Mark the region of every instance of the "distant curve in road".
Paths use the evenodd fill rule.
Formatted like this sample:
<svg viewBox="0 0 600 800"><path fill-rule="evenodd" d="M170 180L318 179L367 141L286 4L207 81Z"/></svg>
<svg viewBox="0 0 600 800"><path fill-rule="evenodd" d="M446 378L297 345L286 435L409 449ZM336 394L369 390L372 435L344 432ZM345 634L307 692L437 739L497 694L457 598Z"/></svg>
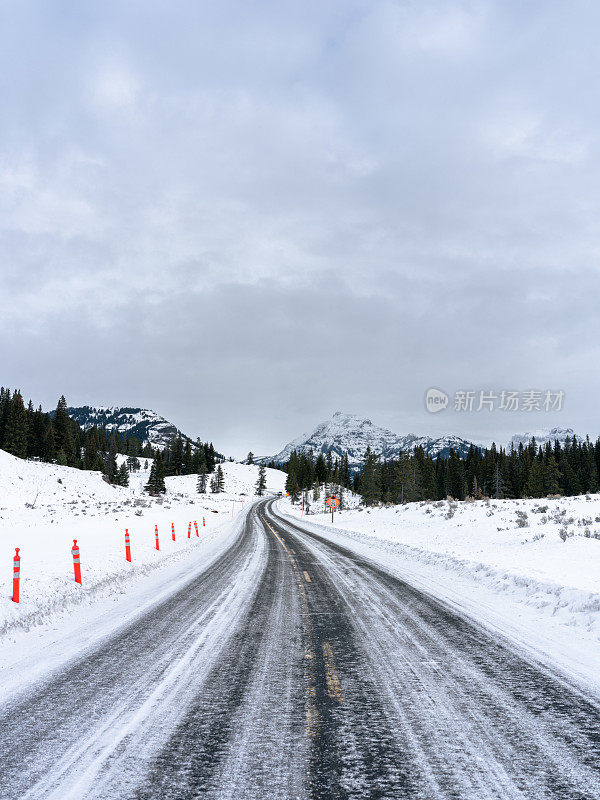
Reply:
<svg viewBox="0 0 600 800"><path fill-rule="evenodd" d="M371 798L570 800L600 799L600 709L597 701L479 625L357 555L278 513L272 500L262 500L247 512L234 545L217 561L168 598L63 671L0 706L0 798L8 800L142 800L208 798L212 800L289 800Z"/></svg>

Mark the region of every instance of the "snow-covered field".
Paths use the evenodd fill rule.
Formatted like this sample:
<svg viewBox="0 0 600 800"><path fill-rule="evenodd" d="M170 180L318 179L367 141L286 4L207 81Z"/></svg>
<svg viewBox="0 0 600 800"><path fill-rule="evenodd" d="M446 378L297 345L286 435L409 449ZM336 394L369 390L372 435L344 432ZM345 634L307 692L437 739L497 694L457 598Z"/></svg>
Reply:
<svg viewBox="0 0 600 800"><path fill-rule="evenodd" d="M600 662L600 495L549 500L489 500L470 502L425 502L375 509L355 508L336 514L333 526L330 514L323 512L304 516L303 523L382 564L410 581L455 604L552 660L559 662L574 675L600 684L597 667ZM282 511L300 518L302 510L283 499L279 504Z"/></svg>
<svg viewBox="0 0 600 800"><path fill-rule="evenodd" d="M22 461L0 450L0 560L4 589L0 591L0 640L5 648L23 637L32 629L47 628L80 616L103 598L119 598L131 591L135 584L149 580L151 572L161 584L166 569L185 570L187 563L197 568L223 551L230 540L232 519L253 497L259 467L226 462L222 466L225 477L225 493L197 495L196 476L167 478L167 494L162 498L151 498L142 491L149 472L133 473L129 488L114 487L106 483L99 474L55 465ZM16 546L21 549L21 603L12 603L12 566ZM81 556L82 587L74 583L71 549L75 538L78 542ZM283 489L286 475L276 470L267 470L268 490L276 492ZM130 530L132 563L125 561L124 529ZM200 536L196 538L193 523L191 540L187 538L188 523L198 522ZM160 551L155 550L154 524L159 528ZM176 541L171 539L171 522L175 525Z"/></svg>

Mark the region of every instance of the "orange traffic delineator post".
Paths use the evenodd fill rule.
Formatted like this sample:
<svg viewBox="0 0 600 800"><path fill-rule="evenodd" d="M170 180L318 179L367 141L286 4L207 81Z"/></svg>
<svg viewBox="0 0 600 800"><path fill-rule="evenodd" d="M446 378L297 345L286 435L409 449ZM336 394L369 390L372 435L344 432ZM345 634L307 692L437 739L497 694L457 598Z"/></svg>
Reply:
<svg viewBox="0 0 600 800"><path fill-rule="evenodd" d="M15 548L14 564L13 581L13 594L12 599L15 603L19 603L20 589L20 558L19 554L20 548Z"/></svg>
<svg viewBox="0 0 600 800"><path fill-rule="evenodd" d="M174 523L172 523L172 540L175 541L175 532Z"/></svg>
<svg viewBox="0 0 600 800"><path fill-rule="evenodd" d="M199 537L198 526L197 521L194 521L195 532L197 537Z"/></svg>
<svg viewBox="0 0 600 800"><path fill-rule="evenodd" d="M205 527L205 517L203 517L203 527Z"/></svg>
<svg viewBox="0 0 600 800"><path fill-rule="evenodd" d="M74 578L76 583L82 584L81 573L80 554L76 538L73 541L72 553L74 566Z"/></svg>
<svg viewBox="0 0 600 800"><path fill-rule="evenodd" d="M125 531L125 542L126 560L131 563L131 557L130 536L127 528Z"/></svg>
<svg viewBox="0 0 600 800"><path fill-rule="evenodd" d="M192 538L191 537L191 522L189 522L188 525L188 539Z"/></svg>
<svg viewBox="0 0 600 800"><path fill-rule="evenodd" d="M158 528L156 524L155 525L155 543L156 549L158 552L159 548L159 539Z"/></svg>

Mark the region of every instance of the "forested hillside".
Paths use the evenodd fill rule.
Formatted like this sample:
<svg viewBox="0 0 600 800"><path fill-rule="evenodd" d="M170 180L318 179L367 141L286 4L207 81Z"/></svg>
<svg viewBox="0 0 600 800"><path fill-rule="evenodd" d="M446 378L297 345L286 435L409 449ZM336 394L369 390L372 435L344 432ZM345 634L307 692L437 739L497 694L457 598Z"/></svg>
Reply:
<svg viewBox="0 0 600 800"><path fill-rule="evenodd" d="M140 459L153 459L160 452L166 475L178 475L212 471L218 458L212 444L197 440L193 446L189 440L184 441L181 435L176 436L163 447L154 448L149 444L142 444L141 440L129 432L108 431L105 427L93 426L83 429L69 416L66 398L62 395L54 412L46 414L39 405L36 409L31 400L25 403L21 391L1 387L0 392L0 448L20 458L38 460L81 469L101 471L112 484L127 485L129 473L140 468ZM117 454L127 455L127 461L117 466Z"/></svg>

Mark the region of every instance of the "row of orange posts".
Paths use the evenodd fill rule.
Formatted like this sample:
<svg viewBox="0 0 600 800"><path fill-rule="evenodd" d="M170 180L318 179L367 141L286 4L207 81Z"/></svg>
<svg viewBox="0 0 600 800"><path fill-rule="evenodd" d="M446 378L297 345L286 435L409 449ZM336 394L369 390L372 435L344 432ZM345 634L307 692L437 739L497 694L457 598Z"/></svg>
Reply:
<svg viewBox="0 0 600 800"><path fill-rule="evenodd" d="M15 548L15 555L13 561L13 591L12 600L16 603L20 603L20 564L21 558L19 554L21 548ZM82 585L81 570L80 553L76 538L74 539L71 551L73 559L74 571L74 579L76 583ZM125 557L128 562L132 562L130 535L128 529L125 529ZM155 524L155 547L157 551L160 549L159 542L158 525ZM171 530L172 540L175 541L175 530L174 523L171 523ZM199 538L198 522L193 521L196 535ZM191 530L192 522L188 523L188 539L191 539ZM202 521L203 528L207 525L203 516Z"/></svg>

